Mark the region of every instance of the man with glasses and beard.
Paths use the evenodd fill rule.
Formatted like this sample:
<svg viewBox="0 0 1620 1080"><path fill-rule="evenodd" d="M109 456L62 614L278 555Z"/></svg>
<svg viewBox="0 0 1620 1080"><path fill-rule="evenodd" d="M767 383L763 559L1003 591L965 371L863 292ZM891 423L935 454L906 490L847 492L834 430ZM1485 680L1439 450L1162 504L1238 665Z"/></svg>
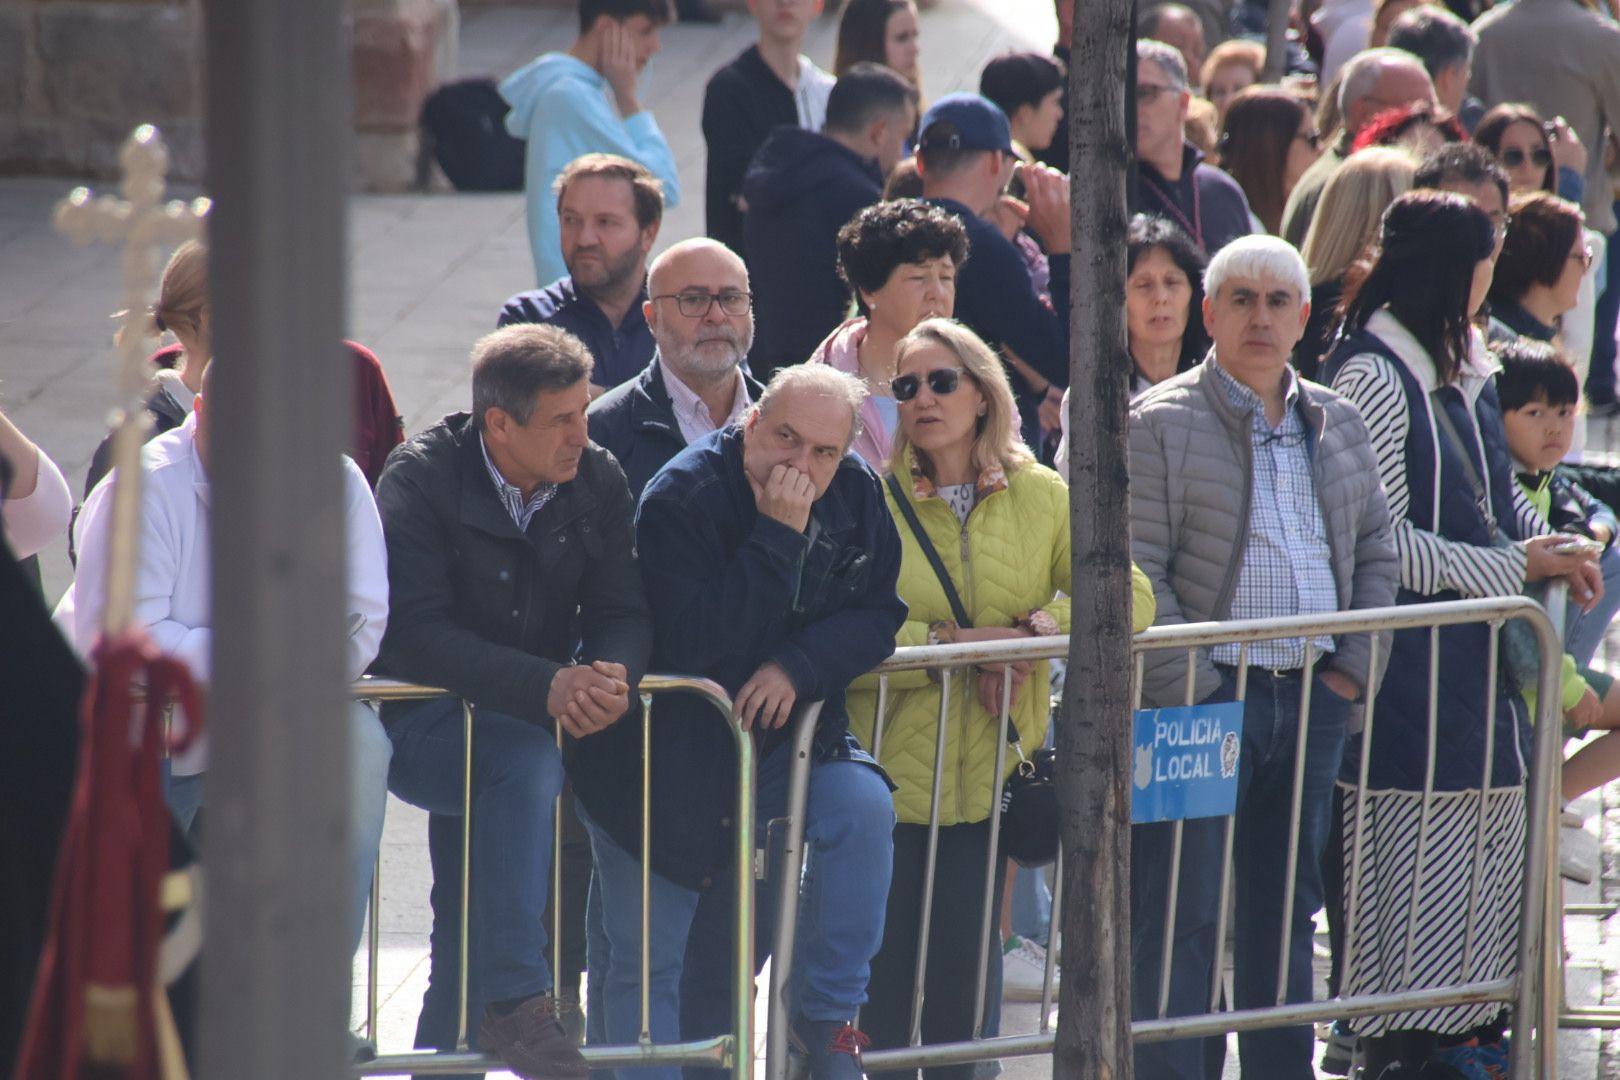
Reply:
<svg viewBox="0 0 1620 1080"><path fill-rule="evenodd" d="M676 244L654 261L649 277L649 293L641 308L657 350L638 376L603 395L588 410L590 440L610 451L625 470L632 494L638 498L644 486L665 464L689 444L737 419L762 390L741 368L754 338L749 277L742 259L718 241L699 238Z"/></svg>
<svg viewBox="0 0 1620 1080"><path fill-rule="evenodd" d="M569 274L543 288L519 293L506 302L497 321L500 327L517 323L555 324L584 342L595 360L591 375L593 396L633 378L654 355L654 340L644 315L646 259L658 235L664 205L661 182L640 164L616 155L596 153L574 159L557 179L556 190L562 253Z"/></svg>

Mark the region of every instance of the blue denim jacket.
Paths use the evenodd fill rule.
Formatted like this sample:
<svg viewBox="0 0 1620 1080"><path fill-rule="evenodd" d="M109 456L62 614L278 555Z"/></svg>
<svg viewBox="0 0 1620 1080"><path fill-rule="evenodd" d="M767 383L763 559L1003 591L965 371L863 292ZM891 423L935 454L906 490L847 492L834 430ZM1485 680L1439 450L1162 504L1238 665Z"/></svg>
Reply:
<svg viewBox="0 0 1620 1080"><path fill-rule="evenodd" d="M794 682L798 702L824 701L815 746L818 759L870 758L849 733L844 697L848 684L890 655L907 609L896 590L901 554L899 539L874 473L854 455L846 455L828 491L812 507L812 527L802 534L758 513L742 464L742 430L732 426L696 442L672 460L646 487L637 512L637 547L654 624L653 671L710 677L733 695L767 661L776 661ZM653 706L653 866L660 875L691 888L706 888L730 862L735 767L731 736L711 705L687 694L658 699ZM639 716L610 729L619 751L596 735L579 745L572 768L576 790L593 818L630 852L639 850ZM788 737L785 730L756 735L756 752L763 757Z"/></svg>

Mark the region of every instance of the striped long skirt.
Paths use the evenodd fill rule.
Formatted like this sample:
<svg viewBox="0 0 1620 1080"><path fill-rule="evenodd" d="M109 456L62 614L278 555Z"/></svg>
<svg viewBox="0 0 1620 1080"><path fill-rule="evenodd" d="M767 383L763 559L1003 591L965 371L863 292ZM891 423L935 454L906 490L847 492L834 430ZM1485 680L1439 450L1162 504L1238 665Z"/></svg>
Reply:
<svg viewBox="0 0 1620 1080"><path fill-rule="evenodd" d="M1509 977L1515 972L1526 835L1526 792L1522 786L1434 793L1425 821L1422 793L1399 790L1369 791L1359 806L1354 786L1339 784L1344 814L1345 926L1343 994L1347 996L1420 990ZM1357 1020L1358 1035L1376 1036L1403 1029L1460 1034L1495 1019L1503 1008L1498 1002L1440 1008Z"/></svg>

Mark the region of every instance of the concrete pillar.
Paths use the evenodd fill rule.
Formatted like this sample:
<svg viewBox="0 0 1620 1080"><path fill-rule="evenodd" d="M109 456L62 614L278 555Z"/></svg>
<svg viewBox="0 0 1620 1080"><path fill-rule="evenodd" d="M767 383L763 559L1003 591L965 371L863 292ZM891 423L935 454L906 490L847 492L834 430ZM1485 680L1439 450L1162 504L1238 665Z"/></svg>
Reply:
<svg viewBox="0 0 1620 1080"><path fill-rule="evenodd" d="M459 21L455 0L352 0L353 56L355 94L355 160L357 185L364 190L403 190L414 184L419 147L418 122L423 101L440 83L454 79Z"/></svg>
<svg viewBox="0 0 1620 1080"><path fill-rule="evenodd" d="M48 173L116 179L118 149L135 125L152 122L162 130L171 150L171 181L200 182L204 175L204 29L201 0L0 0L0 173ZM423 100L441 83L455 77L459 20L456 0L348 0L346 26L338 26L338 41L347 29L352 71L353 133L351 178L355 191L401 191L414 184L418 144L417 124ZM282 58L277 68L296 78L296 59Z"/></svg>

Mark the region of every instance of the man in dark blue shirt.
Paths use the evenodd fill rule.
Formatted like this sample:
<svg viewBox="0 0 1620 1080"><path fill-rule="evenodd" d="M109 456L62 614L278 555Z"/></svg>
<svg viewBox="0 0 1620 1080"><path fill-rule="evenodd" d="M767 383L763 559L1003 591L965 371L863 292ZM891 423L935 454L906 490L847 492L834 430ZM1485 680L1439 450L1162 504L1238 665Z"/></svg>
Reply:
<svg viewBox="0 0 1620 1080"><path fill-rule="evenodd" d="M562 253L570 274L541 289L525 291L507 300L496 324L541 323L556 325L583 341L593 356L593 395L633 378L651 361L656 345L644 317L646 261L661 226L663 203L660 183L644 166L612 154L589 154L572 161L556 182Z"/></svg>
<svg viewBox="0 0 1620 1080"><path fill-rule="evenodd" d="M924 115L917 147L925 199L960 217L968 233L970 257L958 272L955 317L1003 355L1024 422L1024 437L1033 445L1038 436L1037 407L1051 386L1066 387L1069 361L1070 207L1067 178L1046 166L1024 166L1021 171L1028 207L1002 197L1016 165L1008 121L1000 109L980 94L954 93L941 98ZM1020 217L1023 231L1037 240L1049 266L1049 299L1036 290L1032 265L993 216L1014 214L1009 231L1016 236Z"/></svg>

